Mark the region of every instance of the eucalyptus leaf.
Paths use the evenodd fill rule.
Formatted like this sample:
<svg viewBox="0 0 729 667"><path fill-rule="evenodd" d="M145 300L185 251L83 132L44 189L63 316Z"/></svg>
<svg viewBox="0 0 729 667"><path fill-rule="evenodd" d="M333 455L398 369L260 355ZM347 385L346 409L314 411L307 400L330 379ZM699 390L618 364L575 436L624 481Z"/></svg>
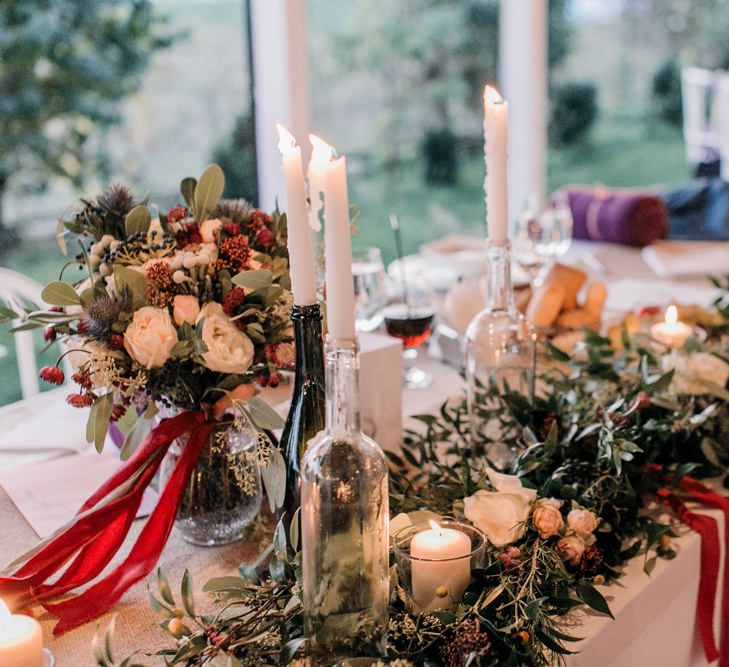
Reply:
<svg viewBox="0 0 729 667"><path fill-rule="evenodd" d="M194 189L194 204L195 214L199 222L204 221L209 213L217 203L223 192L225 184L225 177L223 172L219 165L215 164L210 164L203 172Z"/></svg>
<svg viewBox="0 0 729 667"><path fill-rule="evenodd" d="M270 287L273 283L273 275L271 271L267 269L259 269L255 270L243 271L237 274L232 278L232 282L239 287L252 290L256 290Z"/></svg>
<svg viewBox="0 0 729 667"><path fill-rule="evenodd" d="M144 205L137 205L127 215L125 221L125 232L127 237L142 233L146 234L150 228L151 220L151 212L148 206Z"/></svg>
<svg viewBox="0 0 729 667"><path fill-rule="evenodd" d="M184 608L188 615L192 618L196 617L193 595L193 589L192 576L187 568L184 572L181 585L181 595Z"/></svg>
<svg viewBox="0 0 729 667"><path fill-rule="evenodd" d="M57 222L56 229L56 234L55 236L57 244L61 252L64 256L67 255L67 246L65 236L65 221L60 217Z"/></svg>
<svg viewBox="0 0 729 667"><path fill-rule="evenodd" d="M607 602L602 594L590 583L583 579L578 581L575 587L577 595L583 602L594 610L614 618Z"/></svg>
<svg viewBox="0 0 729 667"><path fill-rule="evenodd" d="M108 431L111 416L113 408L113 398L112 394L107 394L97 401L98 405L95 419L94 434L94 444L97 451L102 452Z"/></svg>
<svg viewBox="0 0 729 667"><path fill-rule="evenodd" d="M68 306L81 304L81 298L73 287L68 283L61 281L51 281L43 290L41 294L41 299L46 303L56 306Z"/></svg>
<svg viewBox="0 0 729 667"><path fill-rule="evenodd" d="M246 403L246 411L253 424L260 430L274 430L283 428L284 422L280 415L264 400L257 396L249 399Z"/></svg>
<svg viewBox="0 0 729 667"><path fill-rule="evenodd" d="M115 284L118 292L125 291L131 302L131 306L135 311L146 304L146 283L144 275L125 266L117 265L114 269Z"/></svg>
<svg viewBox="0 0 729 667"><path fill-rule="evenodd" d="M274 449L271 454L271 458L268 464L261 469L262 478L270 504L271 511L275 513L277 509L283 506L285 496L286 482L286 467L283 457L278 449Z"/></svg>
<svg viewBox="0 0 729 667"><path fill-rule="evenodd" d="M175 605L175 601L168 581L161 568L157 568L157 577L158 589L163 600L170 605L174 607Z"/></svg>
<svg viewBox="0 0 729 667"><path fill-rule="evenodd" d="M193 214L195 214L194 201L194 197L197 180L191 177L187 177L182 180L180 186L180 191L186 203Z"/></svg>

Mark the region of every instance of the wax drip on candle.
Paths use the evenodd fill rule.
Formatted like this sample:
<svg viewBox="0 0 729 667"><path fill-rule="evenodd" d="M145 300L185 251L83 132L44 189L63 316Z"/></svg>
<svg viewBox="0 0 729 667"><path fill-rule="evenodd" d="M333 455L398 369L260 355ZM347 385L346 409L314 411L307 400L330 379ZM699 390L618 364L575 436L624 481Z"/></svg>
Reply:
<svg viewBox="0 0 729 667"><path fill-rule="evenodd" d="M411 308L409 296L409 292L406 273L406 268L403 260L404 256L402 236L399 220L396 214L392 212L389 219L390 223L395 239L396 252L400 269L400 274L404 300L409 318L411 314Z"/></svg>
<svg viewBox="0 0 729 667"><path fill-rule="evenodd" d="M324 186L320 176L322 168L336 156L334 148L316 135L310 134L309 137L312 147L312 152L307 172L309 187L310 210L309 215L309 221L313 230L317 232L321 230L321 223L319 217L319 213L323 207L322 197Z"/></svg>
<svg viewBox="0 0 729 667"><path fill-rule="evenodd" d="M484 97L487 102L492 105L495 104L503 104L504 102L503 98L500 94L496 88L490 85L486 85L484 92Z"/></svg>
<svg viewBox="0 0 729 667"><path fill-rule="evenodd" d="M282 155L284 155L288 152L294 150L296 146L296 142L294 136L285 128L276 122L276 126L279 137L278 148Z"/></svg>

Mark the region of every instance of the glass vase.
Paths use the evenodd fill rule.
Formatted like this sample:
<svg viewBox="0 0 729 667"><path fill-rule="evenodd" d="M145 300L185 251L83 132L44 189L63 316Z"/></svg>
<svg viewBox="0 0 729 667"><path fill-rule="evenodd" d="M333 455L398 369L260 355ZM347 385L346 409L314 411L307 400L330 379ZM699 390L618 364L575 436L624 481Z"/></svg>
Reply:
<svg viewBox="0 0 729 667"><path fill-rule="evenodd" d="M304 631L312 654L331 664L341 660L382 655L388 623L389 571L388 523L389 519L388 475L384 454L377 444L361 432L358 379L359 359L357 342L353 341L328 341L326 357L327 386L326 431L309 443L301 468Z"/></svg>
<svg viewBox="0 0 729 667"><path fill-rule="evenodd" d="M280 441L280 445L286 465L286 492L282 510L284 521L287 525L300 505L300 466L308 441L325 428L325 390L322 324L322 314L319 304L293 306L291 318L294 324L294 333L296 348L296 361L294 385L290 408Z"/></svg>
<svg viewBox="0 0 729 667"><path fill-rule="evenodd" d="M187 542L198 545L213 546L231 543L244 537L248 528L259 514L262 501L262 487L258 459L258 433L242 412L237 412L228 416L231 421L225 422L213 432L202 451L182 496L175 524ZM172 444L163 462L162 469L162 483L166 483L186 444L187 436L183 436Z"/></svg>
<svg viewBox="0 0 729 667"><path fill-rule="evenodd" d="M534 392L536 353L536 333L532 326L515 306L511 278L511 261L510 242L489 242L487 278L488 292L486 307L470 323L465 336L465 364L469 425L472 445L478 454L484 454L495 469L504 470L509 468L514 459L512 424L508 418L504 399L510 394L517 394L531 402Z"/></svg>

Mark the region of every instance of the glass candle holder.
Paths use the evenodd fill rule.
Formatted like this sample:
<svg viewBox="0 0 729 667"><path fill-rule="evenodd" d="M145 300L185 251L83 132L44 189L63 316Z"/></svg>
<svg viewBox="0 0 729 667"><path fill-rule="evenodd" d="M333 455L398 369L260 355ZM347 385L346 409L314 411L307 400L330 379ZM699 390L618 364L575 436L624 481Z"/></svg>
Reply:
<svg viewBox="0 0 729 667"><path fill-rule="evenodd" d="M416 609L421 612L449 609L458 604L472 579L471 572L484 566L486 537L480 530L467 523L453 520L440 520L411 525L398 531L393 537L393 550L395 557L399 583L411 599Z"/></svg>

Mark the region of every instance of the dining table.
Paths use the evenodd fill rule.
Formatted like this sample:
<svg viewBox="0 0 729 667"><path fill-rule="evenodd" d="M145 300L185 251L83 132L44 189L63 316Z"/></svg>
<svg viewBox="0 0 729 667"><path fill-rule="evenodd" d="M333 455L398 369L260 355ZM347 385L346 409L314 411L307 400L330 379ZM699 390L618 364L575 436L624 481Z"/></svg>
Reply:
<svg viewBox="0 0 729 667"><path fill-rule="evenodd" d="M639 665L706 666L695 616L702 557L700 536L674 520L678 535L672 543L677 555L672 560L656 559L646 573L646 557L640 554L627 563L616 581L598 588L610 604L614 619L580 607L569 616L567 632L581 639L566 646L576 654L567 656L566 663L574 667L633 667ZM2 479L33 476L40 463L63 458L82 475L95 454L84 441L85 412L65 405L66 390L61 387L0 408L0 459L0 561L6 564L37 543L39 537L3 487ZM165 665L162 657L153 655L159 649L172 647L175 641L159 627L160 619L149 604L148 591L157 587L154 573L132 587L114 608L97 620L58 637L53 636L54 619L41 615L45 644L54 652L57 667L93 667L92 638L115 619L114 655L117 662L136 651L138 662L154 667ZM642 262L640 253L622 247L582 244L571 257L574 262L584 262L579 253L591 252L592 272L607 284L610 310L630 310L636 303L681 301L707 305L713 297L711 286L700 281L679 281L656 277ZM174 529L158 564L173 587L178 586L186 569L192 574L198 608L213 604L201 590L204 583L212 577L235 574L238 564L264 562L274 523L270 516L257 524L246 539L222 547L205 547L189 545ZM458 369L438 356L437 336L429 357L422 360L423 368L434 376L429 388L402 390L402 426L418 427L412 416L436 411L444 401L461 395L464 384ZM714 619L717 637L722 620L720 616L723 572L719 572ZM719 511L696 508L717 519L723 549L724 518ZM284 406L286 389L280 387L273 403ZM131 532L139 531L138 520ZM649 511L663 513L658 506ZM115 455L112 446L106 456Z"/></svg>

